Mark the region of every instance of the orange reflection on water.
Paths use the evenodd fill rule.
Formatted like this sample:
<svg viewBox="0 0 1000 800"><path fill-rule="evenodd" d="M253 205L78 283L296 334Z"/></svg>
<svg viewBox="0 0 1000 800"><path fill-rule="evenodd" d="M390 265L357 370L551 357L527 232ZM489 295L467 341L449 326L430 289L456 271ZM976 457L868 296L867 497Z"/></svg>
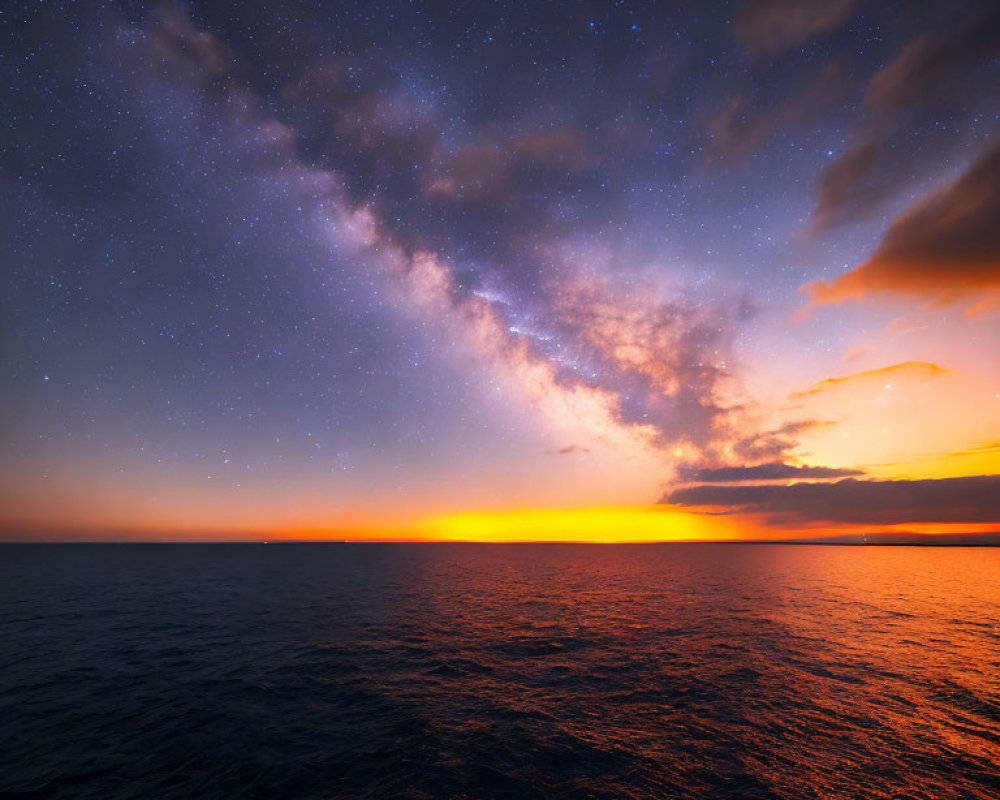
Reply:
<svg viewBox="0 0 1000 800"><path fill-rule="evenodd" d="M994 754L1000 708L996 705L998 550L702 544L606 546L463 545L449 543L414 548L348 547L350 569L362 575L388 573L381 591L369 593L358 628L380 691L411 707L433 709L435 749L459 765L470 757L511 781L567 787L566 796L613 797L659 797L929 797L961 796L986 800L1000 773ZM345 623L339 618L329 646Z"/></svg>

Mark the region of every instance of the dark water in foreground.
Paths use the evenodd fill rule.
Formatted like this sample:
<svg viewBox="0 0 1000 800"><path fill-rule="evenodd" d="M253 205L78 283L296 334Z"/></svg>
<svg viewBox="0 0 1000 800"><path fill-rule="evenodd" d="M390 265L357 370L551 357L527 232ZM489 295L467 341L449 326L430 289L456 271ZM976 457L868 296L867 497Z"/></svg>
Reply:
<svg viewBox="0 0 1000 800"><path fill-rule="evenodd" d="M541 545L77 545L0 546L0 797L131 798L996 798L1000 797L1000 549L705 545L617 546Z"/></svg>

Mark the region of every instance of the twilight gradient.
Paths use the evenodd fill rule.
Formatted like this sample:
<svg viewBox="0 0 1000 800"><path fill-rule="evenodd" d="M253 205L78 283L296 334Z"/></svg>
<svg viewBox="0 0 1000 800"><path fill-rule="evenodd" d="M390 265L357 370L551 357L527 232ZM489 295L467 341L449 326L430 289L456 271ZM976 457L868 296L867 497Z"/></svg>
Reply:
<svg viewBox="0 0 1000 800"><path fill-rule="evenodd" d="M0 463L3 538L342 536L407 538L725 538L837 532L863 525L917 533L979 533L1000 528L1000 279L999 20L993 3L778 2L635 4L503 3L144 3L123 1L0 7L3 147L0 151L4 440ZM885 490L895 512L864 516Z"/></svg>

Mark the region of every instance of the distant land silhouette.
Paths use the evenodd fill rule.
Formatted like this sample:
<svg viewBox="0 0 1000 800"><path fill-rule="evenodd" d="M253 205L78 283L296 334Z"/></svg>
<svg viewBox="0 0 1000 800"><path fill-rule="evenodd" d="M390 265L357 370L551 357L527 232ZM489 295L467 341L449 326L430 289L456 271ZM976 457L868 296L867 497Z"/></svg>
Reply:
<svg viewBox="0 0 1000 800"><path fill-rule="evenodd" d="M812 544L821 545L880 546L894 545L905 546L986 546L993 547L1000 546L1000 531L980 533L930 534L915 532L895 531L890 533L884 532L876 532L823 537L779 540L755 540L749 543L759 544Z"/></svg>

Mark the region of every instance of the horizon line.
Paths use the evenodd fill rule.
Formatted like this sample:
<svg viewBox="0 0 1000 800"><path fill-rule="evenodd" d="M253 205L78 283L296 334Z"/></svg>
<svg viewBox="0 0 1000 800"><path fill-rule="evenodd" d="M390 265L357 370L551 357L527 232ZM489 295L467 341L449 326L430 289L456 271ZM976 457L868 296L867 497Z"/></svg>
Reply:
<svg viewBox="0 0 1000 800"><path fill-rule="evenodd" d="M316 545L345 544L363 545L400 544L430 545L586 545L609 546L718 544L729 545L805 545L851 547L1000 547L1000 531L994 532L945 534L911 534L895 537L890 534L883 534L873 541L860 540L855 536L831 538L768 539L672 539L617 541L602 541L590 539L521 539L499 540L455 539L346 539L338 538L318 539L312 538L290 539L61 539L0 539L0 545L274 545ZM907 536L915 538L906 541ZM886 541L879 540L884 536Z"/></svg>

